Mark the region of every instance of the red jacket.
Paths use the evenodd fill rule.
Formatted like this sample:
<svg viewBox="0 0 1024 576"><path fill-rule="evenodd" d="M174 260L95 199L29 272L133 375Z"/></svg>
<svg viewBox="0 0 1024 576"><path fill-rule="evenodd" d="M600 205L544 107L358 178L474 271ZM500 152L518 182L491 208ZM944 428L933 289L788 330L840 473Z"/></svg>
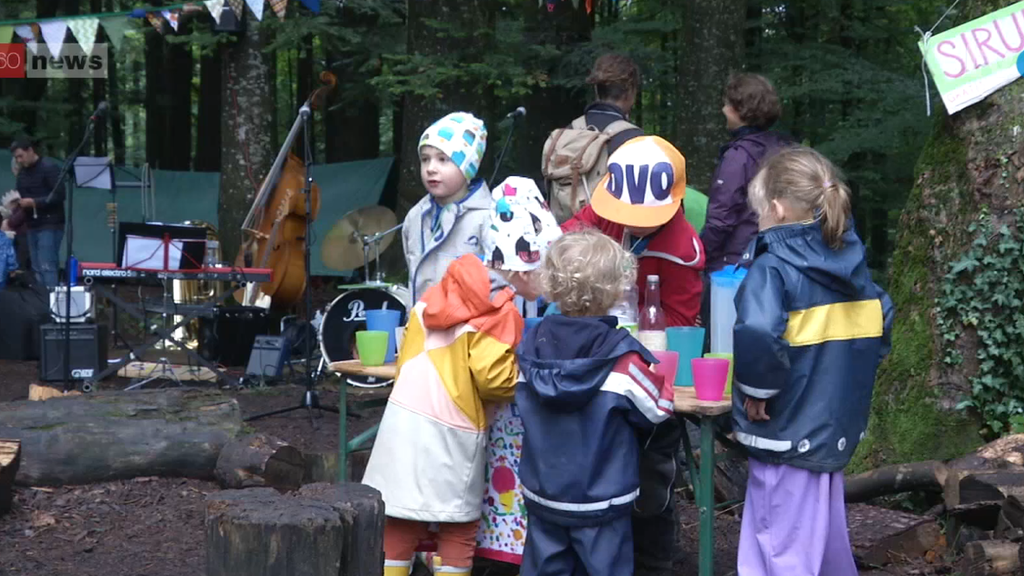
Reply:
<svg viewBox="0 0 1024 576"><path fill-rule="evenodd" d="M642 307L647 275L658 275L661 281L661 304L666 316L667 326L694 326L700 310L702 287L701 273L705 265L704 250L698 235L680 209L671 220L650 236L650 242L638 258L639 264L637 283ZM622 241L626 227L600 218L588 204L571 219L562 224L563 232L570 232L593 226L615 240Z"/></svg>

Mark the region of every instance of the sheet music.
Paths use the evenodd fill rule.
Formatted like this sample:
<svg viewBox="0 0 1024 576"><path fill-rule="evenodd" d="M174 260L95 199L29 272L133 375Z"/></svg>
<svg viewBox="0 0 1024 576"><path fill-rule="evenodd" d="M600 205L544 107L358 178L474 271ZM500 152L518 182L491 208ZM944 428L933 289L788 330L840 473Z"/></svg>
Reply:
<svg viewBox="0 0 1024 576"><path fill-rule="evenodd" d="M79 157L75 159L74 166L75 180L78 187L87 188L112 189L112 171L110 167L111 161L108 157Z"/></svg>
<svg viewBox="0 0 1024 576"><path fill-rule="evenodd" d="M120 267L132 269L164 270L164 255L166 246L167 258L167 265L166 270L181 270L182 252L185 240L171 240L166 244L162 239L128 235L125 238L125 248Z"/></svg>

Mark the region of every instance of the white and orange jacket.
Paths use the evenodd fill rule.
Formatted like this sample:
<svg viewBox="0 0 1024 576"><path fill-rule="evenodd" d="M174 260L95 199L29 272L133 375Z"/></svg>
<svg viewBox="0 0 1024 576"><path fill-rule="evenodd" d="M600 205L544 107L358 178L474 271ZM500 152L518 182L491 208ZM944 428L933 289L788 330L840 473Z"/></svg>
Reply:
<svg viewBox="0 0 1024 576"><path fill-rule="evenodd" d="M485 484L487 417L484 402L512 400L518 375L515 352L525 324L515 305L513 291L505 287L491 299L488 270L476 255L466 255L451 263L439 284L427 290L410 315L398 361L398 372L362 482L381 491L388 517L428 522L469 522L479 519Z"/></svg>

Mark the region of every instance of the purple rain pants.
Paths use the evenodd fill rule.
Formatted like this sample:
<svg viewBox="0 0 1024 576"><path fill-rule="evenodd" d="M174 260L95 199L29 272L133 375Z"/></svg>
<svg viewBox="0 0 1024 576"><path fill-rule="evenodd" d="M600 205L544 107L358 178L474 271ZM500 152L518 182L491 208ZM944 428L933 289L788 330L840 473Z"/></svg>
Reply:
<svg viewBox="0 0 1024 576"><path fill-rule="evenodd" d="M858 576L848 536L844 494L844 477L842 472L820 473L784 465L768 464L750 458L748 479L738 553L738 576Z"/></svg>

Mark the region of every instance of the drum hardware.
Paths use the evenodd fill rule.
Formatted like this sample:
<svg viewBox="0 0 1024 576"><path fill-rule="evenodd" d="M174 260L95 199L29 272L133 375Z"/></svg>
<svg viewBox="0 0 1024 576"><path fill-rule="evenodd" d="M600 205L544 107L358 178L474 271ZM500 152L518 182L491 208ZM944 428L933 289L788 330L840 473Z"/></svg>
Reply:
<svg viewBox="0 0 1024 576"><path fill-rule="evenodd" d="M409 303L409 291L405 286L393 285L371 284L345 286L350 289L338 297L328 306L318 331L322 356L321 370L326 363L355 359L356 355L355 348L355 332L365 329L365 311L377 309L394 309L402 312L400 324L404 325L408 317ZM345 376L347 384L357 387L374 388L389 385L393 381L365 376Z"/></svg>
<svg viewBox="0 0 1024 576"><path fill-rule="evenodd" d="M380 264L380 254L388 248L395 238L395 232L404 226L397 222L394 212L384 206L374 205L353 210L340 219L327 234L321 248L321 258L326 267L339 271L349 271L363 265L365 284L384 285L384 276ZM372 253L376 268L376 274L371 278L370 262Z"/></svg>

